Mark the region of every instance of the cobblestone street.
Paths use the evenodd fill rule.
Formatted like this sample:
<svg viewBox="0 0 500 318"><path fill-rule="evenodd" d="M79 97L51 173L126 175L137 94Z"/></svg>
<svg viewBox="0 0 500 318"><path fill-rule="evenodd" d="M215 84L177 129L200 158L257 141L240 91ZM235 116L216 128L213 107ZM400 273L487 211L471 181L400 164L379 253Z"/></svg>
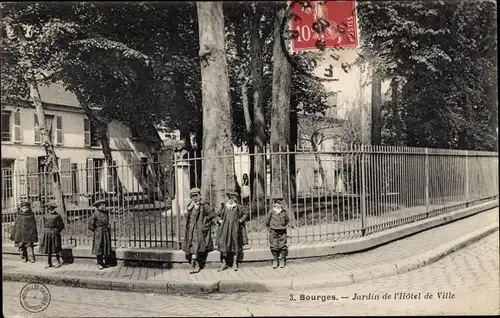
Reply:
<svg viewBox="0 0 500 318"><path fill-rule="evenodd" d="M203 296L178 296L147 294L48 286L52 296L51 305L40 314L30 314L21 307L18 294L25 283L11 282L3 282L4 298L4 317L107 316L214 316L287 315L382 315L495 314L499 314L499 239L498 231L483 239L446 257L435 263L406 274L351 285L344 287L318 289L293 292L294 301L290 300L291 292L262 293L214 294ZM396 300L381 299L385 292L393 296L397 293L420 294L422 299ZM312 297L334 295L337 300L300 300L301 294ZM351 300L357 294L379 299ZM432 294L434 299L423 299L427 293ZM438 299L445 295L451 299Z"/></svg>

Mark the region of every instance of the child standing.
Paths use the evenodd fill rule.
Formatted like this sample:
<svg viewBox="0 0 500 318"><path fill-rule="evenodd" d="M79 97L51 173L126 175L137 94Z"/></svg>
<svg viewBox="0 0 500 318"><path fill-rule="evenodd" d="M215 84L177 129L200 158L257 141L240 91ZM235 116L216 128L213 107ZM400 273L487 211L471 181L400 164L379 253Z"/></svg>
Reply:
<svg viewBox="0 0 500 318"><path fill-rule="evenodd" d="M289 219L287 211L283 208L282 203L283 199L280 195L273 198L273 208L268 214L265 220L265 224L269 231L269 237L270 249L273 255L273 267L274 269L280 266L280 268L284 268L286 264L287 244L287 226L289 223ZM278 260L281 253L281 264Z"/></svg>
<svg viewBox="0 0 500 318"><path fill-rule="evenodd" d="M108 212L106 208L106 200L98 200L92 205L97 208L97 211L92 215L88 225L88 229L93 232L93 237L92 254L96 255L97 259L98 269L101 270L109 266L109 257L112 253L111 240L111 229L109 221L109 216Z"/></svg>
<svg viewBox="0 0 500 318"><path fill-rule="evenodd" d="M15 242L15 245L19 247L19 251L22 259L26 262L30 261L31 263L35 263L34 250L34 243L38 241L38 236L35 217L29 202L23 201L20 205L15 223L11 233L10 239Z"/></svg>
<svg viewBox="0 0 500 318"><path fill-rule="evenodd" d="M217 231L217 247L221 257L221 266L219 272L228 269L228 262L233 261L233 270L238 271L240 262L242 261L243 255L243 246L248 244L248 237L245 223L248 218L247 210L241 205L237 203L238 193L234 191L228 191L227 196L228 200L224 204L219 214L219 219L216 219L219 224Z"/></svg>
<svg viewBox="0 0 500 318"><path fill-rule="evenodd" d="M65 227L62 217L58 214L56 210L58 206L56 202L51 201L46 204L46 206L48 209L48 213L44 215L44 228L43 233L42 242L39 249L41 253L48 255L48 264L46 268L53 267L52 260L52 254L55 254L57 263L56 268L60 267L62 265L60 255L62 248L61 232Z"/></svg>

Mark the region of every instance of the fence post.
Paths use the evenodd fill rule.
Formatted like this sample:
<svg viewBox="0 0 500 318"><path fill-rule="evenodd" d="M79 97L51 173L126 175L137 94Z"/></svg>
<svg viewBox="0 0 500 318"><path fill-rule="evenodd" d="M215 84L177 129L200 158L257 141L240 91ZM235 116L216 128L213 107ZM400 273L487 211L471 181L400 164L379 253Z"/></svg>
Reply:
<svg viewBox="0 0 500 318"><path fill-rule="evenodd" d="M361 190L361 222L362 236L365 236L366 232L366 217L367 213L366 208L366 181L365 160L365 146L361 144L361 183L362 181Z"/></svg>
<svg viewBox="0 0 500 318"><path fill-rule="evenodd" d="M429 149L425 147L425 203L427 215L427 217L430 210L430 204L429 185L430 172L429 165Z"/></svg>
<svg viewBox="0 0 500 318"><path fill-rule="evenodd" d="M469 161L468 150L466 150L465 153L465 195L466 207L470 206L469 205L470 198L469 187Z"/></svg>
<svg viewBox="0 0 500 318"><path fill-rule="evenodd" d="M177 157L175 153L174 154L174 182L175 204L172 205L172 217L174 213L173 209L175 205L176 223L176 231L177 245L177 249L179 250L181 249L180 228L181 227L180 222L181 215L180 211L180 203L179 205L180 194L178 190L178 182L180 181L178 177L177 168Z"/></svg>

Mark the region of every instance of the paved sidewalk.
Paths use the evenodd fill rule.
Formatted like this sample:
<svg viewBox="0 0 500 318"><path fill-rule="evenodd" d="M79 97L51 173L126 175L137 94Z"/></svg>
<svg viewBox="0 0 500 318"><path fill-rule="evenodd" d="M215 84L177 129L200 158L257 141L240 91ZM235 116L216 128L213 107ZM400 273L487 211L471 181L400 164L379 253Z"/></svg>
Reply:
<svg viewBox="0 0 500 318"><path fill-rule="evenodd" d="M455 222L431 229L368 251L340 256L326 260L310 262L302 260L298 262L291 260L285 269L272 269L270 265L266 267L243 264L239 271L227 270L219 273L216 269L206 269L196 274L189 274L188 268L170 269L162 269L131 267L115 267L99 271L95 266L88 264L71 264L58 268L44 269L45 262L25 263L20 260L3 259L3 268L4 280L39 281L51 284L107 289L114 289L135 291L155 289L156 292L167 292L161 287L168 285L168 293L185 292L200 292L258 291L271 290L270 286L274 285L279 288L285 289L283 281L303 287L309 282L332 279L350 272L371 273L378 271L386 265L390 267L396 266L395 272L400 273L406 270L397 268L402 261L413 259L422 264L416 266L409 264L406 271L420 267L470 243L498 229L499 216L498 207ZM448 243L453 245L437 256L429 256L430 261L422 257L443 249ZM355 277L350 273L351 279L341 283L345 285L363 280L359 275ZM230 284L239 283L239 287Z"/></svg>

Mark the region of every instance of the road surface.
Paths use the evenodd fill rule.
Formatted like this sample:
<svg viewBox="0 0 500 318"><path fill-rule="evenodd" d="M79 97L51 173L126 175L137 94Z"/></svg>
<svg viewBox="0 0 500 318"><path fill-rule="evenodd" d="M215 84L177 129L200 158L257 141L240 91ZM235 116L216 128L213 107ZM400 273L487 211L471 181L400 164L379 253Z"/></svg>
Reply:
<svg viewBox="0 0 500 318"><path fill-rule="evenodd" d="M198 296L180 296L83 289L66 287L47 286L51 294L51 301L49 307L41 313L31 314L21 307L19 296L20 290L26 283L12 282L3 282L3 312L5 317L67 317L112 316L116 317L185 316L209 316L316 315L421 315L500 314L499 295L500 286L499 277L499 231L424 268L401 275L354 284L345 287L327 288L299 291L288 291L269 293L251 293L217 294ZM392 299L383 299L385 295L390 295ZM425 299L427 295L432 295L432 299ZM394 297L412 299L394 299Z"/></svg>

